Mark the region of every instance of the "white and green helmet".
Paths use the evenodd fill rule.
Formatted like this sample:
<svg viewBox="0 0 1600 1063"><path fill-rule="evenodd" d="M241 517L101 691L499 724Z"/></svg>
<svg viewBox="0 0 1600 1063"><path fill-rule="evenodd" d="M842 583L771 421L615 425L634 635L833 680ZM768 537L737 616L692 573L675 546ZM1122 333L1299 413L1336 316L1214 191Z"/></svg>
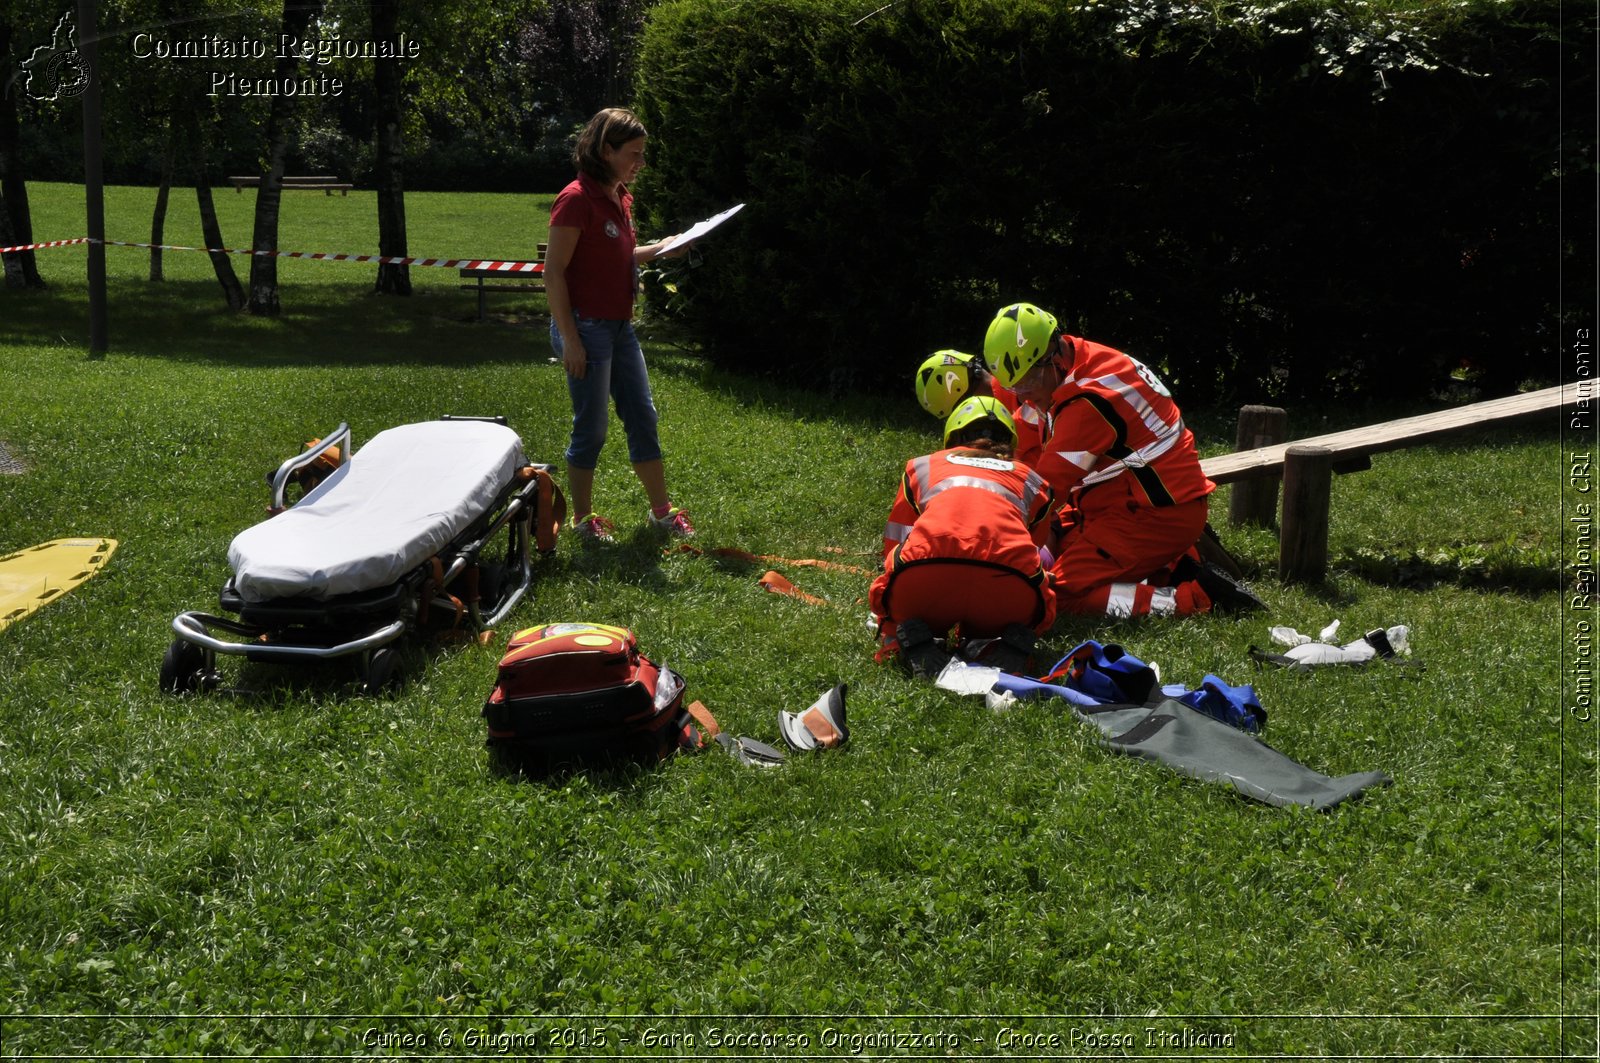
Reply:
<svg viewBox="0 0 1600 1063"><path fill-rule="evenodd" d="M949 447L959 444L953 442L959 435L977 439L980 434L987 436L996 442L1003 442L1014 447L1017 439L1014 419L1001 402L991 396L976 396L962 401L949 416L945 423L944 434L944 446ZM980 429L979 433L969 432L976 427Z"/></svg>
<svg viewBox="0 0 1600 1063"><path fill-rule="evenodd" d="M1011 389L1037 364L1051 355L1058 329L1057 318L1030 303L1016 303L1002 309L991 322L985 337L984 356L990 371L1003 386Z"/></svg>
<svg viewBox="0 0 1600 1063"><path fill-rule="evenodd" d="M975 356L954 350L941 350L928 357L917 370L914 383L918 401L928 413L941 419L946 419L971 388L973 371L977 369Z"/></svg>

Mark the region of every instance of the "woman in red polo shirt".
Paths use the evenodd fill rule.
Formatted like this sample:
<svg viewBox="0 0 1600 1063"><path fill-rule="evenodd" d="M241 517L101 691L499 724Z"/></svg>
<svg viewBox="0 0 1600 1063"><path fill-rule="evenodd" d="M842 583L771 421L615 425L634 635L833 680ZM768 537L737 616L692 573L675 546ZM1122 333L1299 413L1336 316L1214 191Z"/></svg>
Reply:
<svg viewBox="0 0 1600 1063"><path fill-rule="evenodd" d="M654 257L661 244L636 245L628 186L645 163L646 130L630 111L611 107L596 114L579 135L573 157L579 176L561 191L552 208L544 275L551 316L551 343L565 365L574 423L565 457L575 533L588 540L612 541L612 523L594 512L592 494L595 467L606 438L609 401L614 401L626 433L630 459L651 503L650 523L672 535L686 537L695 533L686 513L670 504L657 429L657 417L643 354L631 324L638 266Z"/></svg>

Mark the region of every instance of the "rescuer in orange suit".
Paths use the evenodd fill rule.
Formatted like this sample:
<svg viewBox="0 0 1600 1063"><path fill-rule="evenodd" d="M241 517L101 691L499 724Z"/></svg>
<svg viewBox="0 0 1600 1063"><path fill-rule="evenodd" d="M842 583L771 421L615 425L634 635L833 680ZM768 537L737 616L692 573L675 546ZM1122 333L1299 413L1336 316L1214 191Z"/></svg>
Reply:
<svg viewBox="0 0 1600 1063"><path fill-rule="evenodd" d="M1030 303L1005 306L990 324L985 339L984 356L998 383L1015 389L1018 399L1047 411L1049 428L1036 467L1066 506L1053 549L1055 589L1061 611L1118 618L1201 613L1216 607L1241 610L1265 608L1261 601L1216 566L1202 562L1193 547L1206 529L1209 495L1215 486L1203 473L1193 437L1168 389L1150 368L1112 348L1063 333L1055 317Z"/></svg>
<svg viewBox="0 0 1600 1063"><path fill-rule="evenodd" d="M1032 650L1034 633L1047 632L1056 615L1055 596L1039 549L1048 536L1054 496L1042 477L1014 459L1015 429L1009 413L994 397L967 398L953 410L945 426L945 449L908 461L884 534L884 571L871 586L869 600L887 651L940 638L959 628L959 640L1000 638L1015 628L1020 650Z"/></svg>
<svg viewBox="0 0 1600 1063"><path fill-rule="evenodd" d="M998 384L979 357L953 350L941 350L927 358L918 368L914 381L918 401L928 413L944 421L965 398L991 396L998 399L1012 417L1016 432L1015 460L1031 467L1036 464L1043 438L1044 417L1039 409L1021 402L1011 390Z"/></svg>

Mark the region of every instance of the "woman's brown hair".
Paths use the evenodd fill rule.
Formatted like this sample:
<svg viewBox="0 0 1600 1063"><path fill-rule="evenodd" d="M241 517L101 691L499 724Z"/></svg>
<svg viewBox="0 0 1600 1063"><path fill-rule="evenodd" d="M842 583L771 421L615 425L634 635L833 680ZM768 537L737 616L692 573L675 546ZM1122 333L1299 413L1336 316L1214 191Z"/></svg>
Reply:
<svg viewBox="0 0 1600 1063"><path fill-rule="evenodd" d="M995 458L1005 460L1014 460L1014 447L1008 442L996 441L987 437L983 437L972 441L955 444L951 447L976 456Z"/></svg>
<svg viewBox="0 0 1600 1063"><path fill-rule="evenodd" d="M612 179L612 171L604 156L603 148L608 145L615 151L630 141L647 135L647 131L640 121L631 111L620 108L607 108L594 115L579 134L573 152L573 162L578 171L602 183Z"/></svg>

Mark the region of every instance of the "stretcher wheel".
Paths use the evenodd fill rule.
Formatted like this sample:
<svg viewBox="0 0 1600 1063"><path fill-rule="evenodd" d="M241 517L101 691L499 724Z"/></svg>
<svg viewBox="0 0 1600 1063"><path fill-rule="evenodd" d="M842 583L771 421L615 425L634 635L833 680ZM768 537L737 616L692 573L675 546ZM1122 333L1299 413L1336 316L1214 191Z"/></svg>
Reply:
<svg viewBox="0 0 1600 1063"><path fill-rule="evenodd" d="M383 647L371 652L366 665L363 680L363 692L370 695L375 695L394 685L399 661L399 652L391 647Z"/></svg>
<svg viewBox="0 0 1600 1063"><path fill-rule="evenodd" d="M175 639L164 652L159 675L160 688L164 693L175 694L193 693L200 688L205 663L205 653L199 646L181 639Z"/></svg>

